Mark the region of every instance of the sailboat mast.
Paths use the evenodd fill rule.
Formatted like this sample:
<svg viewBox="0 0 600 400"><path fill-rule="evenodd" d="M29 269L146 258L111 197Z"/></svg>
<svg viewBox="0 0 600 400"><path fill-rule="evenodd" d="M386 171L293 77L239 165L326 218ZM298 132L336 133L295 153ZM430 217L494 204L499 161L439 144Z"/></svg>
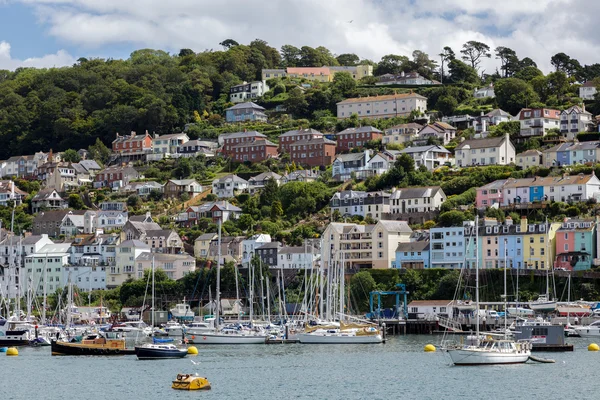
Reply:
<svg viewBox="0 0 600 400"><path fill-rule="evenodd" d="M504 242L504 334L506 339L507 329L507 255L508 249L507 244L507 240L505 237Z"/></svg>
<svg viewBox="0 0 600 400"><path fill-rule="evenodd" d="M344 295L345 297L345 275L344 270L345 266L344 264L345 254L342 254L342 257L340 267L340 275L339 277L340 287L339 291L340 295L340 305L339 303L340 321L341 321L344 314L345 314L344 310L345 300Z"/></svg>
<svg viewBox="0 0 600 400"><path fill-rule="evenodd" d="M240 323L240 316L241 312L240 299L239 289L238 276L238 269L236 264L234 267L235 278L236 292L236 302L238 309L238 323Z"/></svg>
<svg viewBox="0 0 600 400"><path fill-rule="evenodd" d="M479 270L478 237L478 216L476 216L475 221L475 258L476 274L475 278L476 296L476 345L479 346L480 322L480 309L479 286Z"/></svg>
<svg viewBox="0 0 600 400"><path fill-rule="evenodd" d="M571 323L570 322L570 297L571 279L571 272L569 272L568 279L568 286L567 305L567 324Z"/></svg>
<svg viewBox="0 0 600 400"><path fill-rule="evenodd" d="M155 318L155 258L153 255L152 260L152 297L151 301L152 305L151 314L151 322L153 334L154 334Z"/></svg>
<svg viewBox="0 0 600 400"><path fill-rule="evenodd" d="M68 284L67 305L67 316L66 326L68 330L71 324L71 313L73 305L72 302L72 290L71 275L71 271L69 268L68 280Z"/></svg>
<svg viewBox="0 0 600 400"><path fill-rule="evenodd" d="M548 226L548 221L546 216L546 225L547 239L545 244L546 256L546 273L547 277L546 282L546 292L547 300L550 300L549 287L549 274L550 268L548 256L548 242L550 238L550 236Z"/></svg>
<svg viewBox="0 0 600 400"><path fill-rule="evenodd" d="M47 253L45 253L44 264L44 279L43 294L43 298L42 319L42 323L44 324L46 323L46 319L47 297Z"/></svg>
<svg viewBox="0 0 600 400"><path fill-rule="evenodd" d="M218 225L218 257L217 262L216 285L216 296L215 319L215 329L218 329L219 323L220 296L220 274L221 252L221 240L222 220L219 216Z"/></svg>

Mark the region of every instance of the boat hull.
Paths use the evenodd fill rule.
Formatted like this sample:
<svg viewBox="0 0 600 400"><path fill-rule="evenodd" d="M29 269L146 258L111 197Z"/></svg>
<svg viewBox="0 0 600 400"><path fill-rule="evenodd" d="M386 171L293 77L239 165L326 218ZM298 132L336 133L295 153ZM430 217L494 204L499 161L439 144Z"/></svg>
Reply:
<svg viewBox="0 0 600 400"><path fill-rule="evenodd" d="M187 355L187 350L156 349L141 347L135 347L135 352L139 360L140 359L173 359L182 358Z"/></svg>
<svg viewBox="0 0 600 400"><path fill-rule="evenodd" d="M303 333L297 335L300 343L307 344L373 344L382 343L383 339L380 334L374 335L347 335L325 334Z"/></svg>
<svg viewBox="0 0 600 400"><path fill-rule="evenodd" d="M51 348L52 355L67 355L90 356L108 356L131 355L136 354L134 349L107 348L96 346L88 346L77 343L72 343L52 341Z"/></svg>
<svg viewBox="0 0 600 400"><path fill-rule="evenodd" d="M557 306L556 302L541 302L537 303L531 303L529 304L530 308L534 311L541 312L548 312L555 311Z"/></svg>
<svg viewBox="0 0 600 400"><path fill-rule="evenodd" d="M511 364L519 364L524 363L530 358L530 352L522 352L518 353L510 352L505 353L499 352L489 352L472 349L454 349L448 351L453 363L456 365L488 365Z"/></svg>
<svg viewBox="0 0 600 400"><path fill-rule="evenodd" d="M229 345L248 344L265 344L266 342L267 336L263 335L249 335L227 334L206 333L201 335L185 335L189 343L206 345L221 344Z"/></svg>
<svg viewBox="0 0 600 400"><path fill-rule="evenodd" d="M600 337L600 328L598 327L579 327L573 329L576 334L583 338L594 337Z"/></svg>

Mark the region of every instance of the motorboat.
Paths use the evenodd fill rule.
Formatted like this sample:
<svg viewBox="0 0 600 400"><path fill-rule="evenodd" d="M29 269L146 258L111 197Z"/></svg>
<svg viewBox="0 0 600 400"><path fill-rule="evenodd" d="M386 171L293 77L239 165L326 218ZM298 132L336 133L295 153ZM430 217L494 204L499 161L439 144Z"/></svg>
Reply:
<svg viewBox="0 0 600 400"><path fill-rule="evenodd" d="M553 300L550 300L547 294L541 294L536 300L529 303L530 308L535 312L550 312L555 311L557 306L557 302Z"/></svg>
<svg viewBox="0 0 600 400"><path fill-rule="evenodd" d="M508 315L512 316L521 317L533 317L535 316L535 312L531 309L523 307L508 307L507 310Z"/></svg>
<svg viewBox="0 0 600 400"><path fill-rule="evenodd" d="M118 332L123 332L129 336L141 334L148 336L152 335L152 329L146 325L143 321L127 321L123 323L112 325L111 330Z"/></svg>
<svg viewBox="0 0 600 400"><path fill-rule="evenodd" d="M101 355L106 356L135 354L135 350L126 348L125 340L121 335L123 334L116 332L105 332L101 333L88 335L80 342L52 341L51 345L52 355Z"/></svg>
<svg viewBox="0 0 600 400"><path fill-rule="evenodd" d="M210 390L211 386L207 378L198 376L196 373L195 375L189 374L177 374L176 380L172 381L172 388L178 390Z"/></svg>
<svg viewBox="0 0 600 400"><path fill-rule="evenodd" d="M584 338L589 337L600 337L600 320L598 320L586 326L584 326L574 327L575 332Z"/></svg>
<svg viewBox="0 0 600 400"><path fill-rule="evenodd" d="M306 327L305 332L298 334L299 343L316 344L375 344L384 342L382 333L378 328L372 325L360 324L345 324L341 321L339 328L323 326Z"/></svg>
<svg viewBox="0 0 600 400"><path fill-rule="evenodd" d="M165 333L166 331L167 336L174 336L181 337L183 336L185 332L186 326L178 323L178 322L172 320L167 322L164 327Z"/></svg>
<svg viewBox="0 0 600 400"><path fill-rule="evenodd" d="M185 336L189 343L206 345L215 344L262 344L266 343L268 335L262 332L257 331L238 325L230 325L217 330L213 329L211 331L197 334L189 333Z"/></svg>
<svg viewBox="0 0 600 400"><path fill-rule="evenodd" d="M205 333L209 333L214 331L214 324L215 318L208 318L203 321L195 321L186 325L186 333L189 337L189 335L201 335Z"/></svg>
<svg viewBox="0 0 600 400"><path fill-rule="evenodd" d="M135 352L139 360L140 359L169 359L182 358L187 355L187 349L183 349L177 348L174 344L164 343L150 343L139 347L135 346Z"/></svg>
<svg viewBox="0 0 600 400"><path fill-rule="evenodd" d="M180 321L190 321L194 320L195 314L191 309L189 304L182 302L184 303L179 303L173 308L169 310L173 318Z"/></svg>
<svg viewBox="0 0 600 400"><path fill-rule="evenodd" d="M16 319L11 317L9 320L4 319L0 319L0 346L19 346L28 345L33 338L30 334L29 326L29 322Z"/></svg>
<svg viewBox="0 0 600 400"><path fill-rule="evenodd" d="M458 300L456 303L456 308L460 311L474 311L476 308L475 303L471 300Z"/></svg>

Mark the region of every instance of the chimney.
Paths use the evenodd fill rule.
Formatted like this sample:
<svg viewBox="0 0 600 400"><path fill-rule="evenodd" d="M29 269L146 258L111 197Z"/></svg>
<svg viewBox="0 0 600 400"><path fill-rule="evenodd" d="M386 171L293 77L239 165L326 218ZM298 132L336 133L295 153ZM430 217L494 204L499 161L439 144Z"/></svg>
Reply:
<svg viewBox="0 0 600 400"><path fill-rule="evenodd" d="M508 215L505 219L505 225L509 226L513 225L513 221L511 217L509 216Z"/></svg>
<svg viewBox="0 0 600 400"><path fill-rule="evenodd" d="M481 133L486 132L486 123L485 119L482 119L481 122L481 129L482 127L481 132L483 132Z"/></svg>
<svg viewBox="0 0 600 400"><path fill-rule="evenodd" d="M521 217L520 228L521 228L521 232L527 232L527 223L528 221L526 216L522 216L524 217Z"/></svg>
<svg viewBox="0 0 600 400"><path fill-rule="evenodd" d="M131 134L130 135L132 138L136 136L136 132L135 131L131 131Z"/></svg>
<svg viewBox="0 0 600 400"><path fill-rule="evenodd" d="M53 161L53 151L54 150L50 149L48 157L48 162L52 163L51 162Z"/></svg>

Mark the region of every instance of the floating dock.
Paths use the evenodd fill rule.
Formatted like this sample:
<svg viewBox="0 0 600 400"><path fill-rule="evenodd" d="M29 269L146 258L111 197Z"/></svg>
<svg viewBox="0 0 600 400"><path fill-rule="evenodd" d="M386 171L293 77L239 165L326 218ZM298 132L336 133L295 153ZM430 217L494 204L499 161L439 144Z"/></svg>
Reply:
<svg viewBox="0 0 600 400"><path fill-rule="evenodd" d="M301 342L298 340L300 339L267 339L266 344L292 344Z"/></svg>

